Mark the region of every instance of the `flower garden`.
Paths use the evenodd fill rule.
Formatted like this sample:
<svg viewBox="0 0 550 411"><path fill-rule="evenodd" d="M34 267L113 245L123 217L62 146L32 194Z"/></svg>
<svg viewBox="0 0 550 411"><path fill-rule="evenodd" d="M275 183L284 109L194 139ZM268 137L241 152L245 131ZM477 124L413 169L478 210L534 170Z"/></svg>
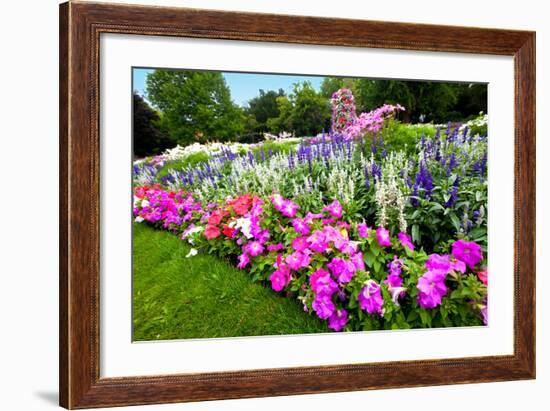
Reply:
<svg viewBox="0 0 550 411"><path fill-rule="evenodd" d="M433 327L476 326L487 324L487 116L482 116L469 124L413 125L399 123L394 116L407 108L399 105L385 105L373 111L357 114L352 92L344 87L332 96L332 130L314 137L292 138L256 144L215 143L173 148L161 155L134 161L134 194L133 212L136 224L145 224L168 233L190 248L183 258L188 262L207 254L228 262L245 274L251 283L287 299L300 308L296 315L316 317L327 331L387 330Z"/></svg>

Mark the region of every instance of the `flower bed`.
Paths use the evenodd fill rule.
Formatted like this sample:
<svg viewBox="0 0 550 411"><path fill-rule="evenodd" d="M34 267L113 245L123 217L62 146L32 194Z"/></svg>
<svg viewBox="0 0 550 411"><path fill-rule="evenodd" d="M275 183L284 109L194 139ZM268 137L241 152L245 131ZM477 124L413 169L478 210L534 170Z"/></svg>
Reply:
<svg viewBox="0 0 550 411"><path fill-rule="evenodd" d="M145 221L175 233L195 247L222 257L236 257L237 267L250 273L252 280L270 285L273 290L300 301L306 311L326 320L329 328L335 331L348 330L397 329L436 326L455 326L480 325L487 322L487 272L483 269L484 257L480 246L473 241L455 240L447 254L429 254L415 246L407 233L401 232L394 238L385 227L370 228L362 221L354 221L345 211L337 199L314 213L277 194L264 198L249 194L227 199L222 203L203 203L190 193L166 190L157 185L135 187L134 214L138 222Z"/></svg>

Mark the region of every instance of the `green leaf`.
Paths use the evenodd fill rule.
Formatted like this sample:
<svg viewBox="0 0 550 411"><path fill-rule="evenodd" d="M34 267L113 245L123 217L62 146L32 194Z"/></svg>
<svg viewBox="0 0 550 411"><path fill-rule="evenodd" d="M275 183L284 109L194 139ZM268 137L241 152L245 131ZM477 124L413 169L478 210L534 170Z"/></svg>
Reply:
<svg viewBox="0 0 550 411"><path fill-rule="evenodd" d="M449 216L454 227L456 231L459 231L460 229L460 221L458 217L457 217L455 213L450 213Z"/></svg>
<svg viewBox="0 0 550 411"><path fill-rule="evenodd" d="M418 244L420 243L420 239L419 226L416 224L415 223L412 227L411 231L412 237L413 242Z"/></svg>

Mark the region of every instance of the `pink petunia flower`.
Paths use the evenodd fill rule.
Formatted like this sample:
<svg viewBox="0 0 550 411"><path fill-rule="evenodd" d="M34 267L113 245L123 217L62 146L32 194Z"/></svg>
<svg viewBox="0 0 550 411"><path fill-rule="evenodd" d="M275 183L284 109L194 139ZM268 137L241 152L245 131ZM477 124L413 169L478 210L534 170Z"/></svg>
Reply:
<svg viewBox="0 0 550 411"><path fill-rule="evenodd" d="M328 243L326 237L324 233L318 230L308 237L308 242L310 245L310 249L318 253L324 253L328 247Z"/></svg>
<svg viewBox="0 0 550 411"><path fill-rule="evenodd" d="M250 242L246 247L246 250L250 256L254 257L259 255L263 253L264 251L264 247L261 243L257 241L252 241L254 242Z"/></svg>
<svg viewBox="0 0 550 411"><path fill-rule="evenodd" d="M357 230L360 238L367 238L369 229L367 225L364 223L358 223L357 226Z"/></svg>
<svg viewBox="0 0 550 411"><path fill-rule="evenodd" d="M344 260L340 258L333 258L327 265L333 276L341 283L348 283L352 278L356 270L356 266L352 262Z"/></svg>
<svg viewBox="0 0 550 411"><path fill-rule="evenodd" d="M359 270L363 271L366 269L364 261L364 257L362 253L363 252L357 252L351 256L351 261L354 265L357 270Z"/></svg>
<svg viewBox="0 0 550 411"><path fill-rule="evenodd" d="M248 254L245 252L238 257L239 262L236 268L243 269L249 264L250 260Z"/></svg>
<svg viewBox="0 0 550 411"><path fill-rule="evenodd" d="M382 227L379 227L376 231L376 238L379 245L383 247L390 246L391 246L391 241L390 234L388 230Z"/></svg>
<svg viewBox="0 0 550 411"><path fill-rule="evenodd" d="M270 278L272 289L278 292L280 291L290 283L291 277L290 272L286 266L282 266L271 274Z"/></svg>
<svg viewBox="0 0 550 411"><path fill-rule="evenodd" d="M410 236L404 232L400 232L398 235L398 239L403 246L411 250L412 252L415 248L415 247Z"/></svg>
<svg viewBox="0 0 550 411"><path fill-rule="evenodd" d="M307 240L307 237L303 236L295 238L292 242L292 246L294 250L304 252L309 246L309 244Z"/></svg>
<svg viewBox="0 0 550 411"><path fill-rule="evenodd" d="M284 244L280 243L275 243L277 244L271 244L267 246L267 250L270 252L274 251L278 251L284 248Z"/></svg>
<svg viewBox="0 0 550 411"><path fill-rule="evenodd" d="M474 270L476 265L483 259L481 252L481 247L474 242L470 242L463 240L458 240L453 243L452 248L452 255L458 260L463 262L472 270Z"/></svg>
<svg viewBox="0 0 550 411"><path fill-rule="evenodd" d="M292 219L292 224L296 232L301 233L299 234L307 235L310 233L310 229L308 225L304 219L296 218Z"/></svg>
<svg viewBox="0 0 550 411"><path fill-rule="evenodd" d="M335 305L332 301L331 296L326 294L318 294L312 303L312 308L316 313L318 317L322 319L326 319L330 317L334 313L335 309Z"/></svg>
<svg viewBox="0 0 550 411"><path fill-rule="evenodd" d="M328 320L328 324L329 328L335 331L340 331L344 328L348 321L348 312L344 309L339 309L335 311L334 311L332 315L330 316Z"/></svg>
<svg viewBox="0 0 550 411"><path fill-rule="evenodd" d="M447 291L447 288L444 281L446 276L445 272L438 270L432 270L427 272L417 280L417 287L420 292L417 295L417 301L421 308L428 309L434 308L440 305L442 301L442 297L446 295Z"/></svg>
<svg viewBox="0 0 550 411"><path fill-rule="evenodd" d="M328 211L332 217L336 218L338 219L342 217L343 211L342 207L338 200L334 200L331 204L322 209L324 210L322 211Z"/></svg>
<svg viewBox="0 0 550 411"><path fill-rule="evenodd" d="M300 269L308 266L310 262L310 257L306 254L299 251L295 251L295 252L289 255L285 258L285 261L292 270L298 270Z"/></svg>
<svg viewBox="0 0 550 411"><path fill-rule="evenodd" d="M313 291L317 294L325 294L332 295L337 291L338 287L331 277L330 273L322 269L319 269L313 272L309 278L309 282Z"/></svg>
<svg viewBox="0 0 550 411"><path fill-rule="evenodd" d="M358 299L361 309L367 311L368 314L378 314L383 315L383 305L384 301L381 294L380 285L371 279L367 281L365 285L361 290L358 296Z"/></svg>
<svg viewBox="0 0 550 411"><path fill-rule="evenodd" d="M297 210L300 209L298 205L289 200L284 200L281 209L279 210L283 215L287 217L292 218L296 215Z"/></svg>

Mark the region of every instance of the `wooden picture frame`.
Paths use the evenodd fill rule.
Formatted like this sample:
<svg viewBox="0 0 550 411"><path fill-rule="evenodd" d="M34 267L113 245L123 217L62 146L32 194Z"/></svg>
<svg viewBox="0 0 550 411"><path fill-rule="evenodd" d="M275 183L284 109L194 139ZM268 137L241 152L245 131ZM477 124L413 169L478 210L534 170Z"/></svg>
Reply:
<svg viewBox="0 0 550 411"><path fill-rule="evenodd" d="M306 17L212 11L194 9L70 2L60 5L60 358L60 405L69 409L284 395L528 379L535 378L535 32ZM515 76L515 167L514 308L514 355L503 356L310 367L171 375L148 377L100 378L99 365L99 245L100 223L99 170L99 53L101 33L106 33L223 39L446 52L476 53L513 56Z"/></svg>

